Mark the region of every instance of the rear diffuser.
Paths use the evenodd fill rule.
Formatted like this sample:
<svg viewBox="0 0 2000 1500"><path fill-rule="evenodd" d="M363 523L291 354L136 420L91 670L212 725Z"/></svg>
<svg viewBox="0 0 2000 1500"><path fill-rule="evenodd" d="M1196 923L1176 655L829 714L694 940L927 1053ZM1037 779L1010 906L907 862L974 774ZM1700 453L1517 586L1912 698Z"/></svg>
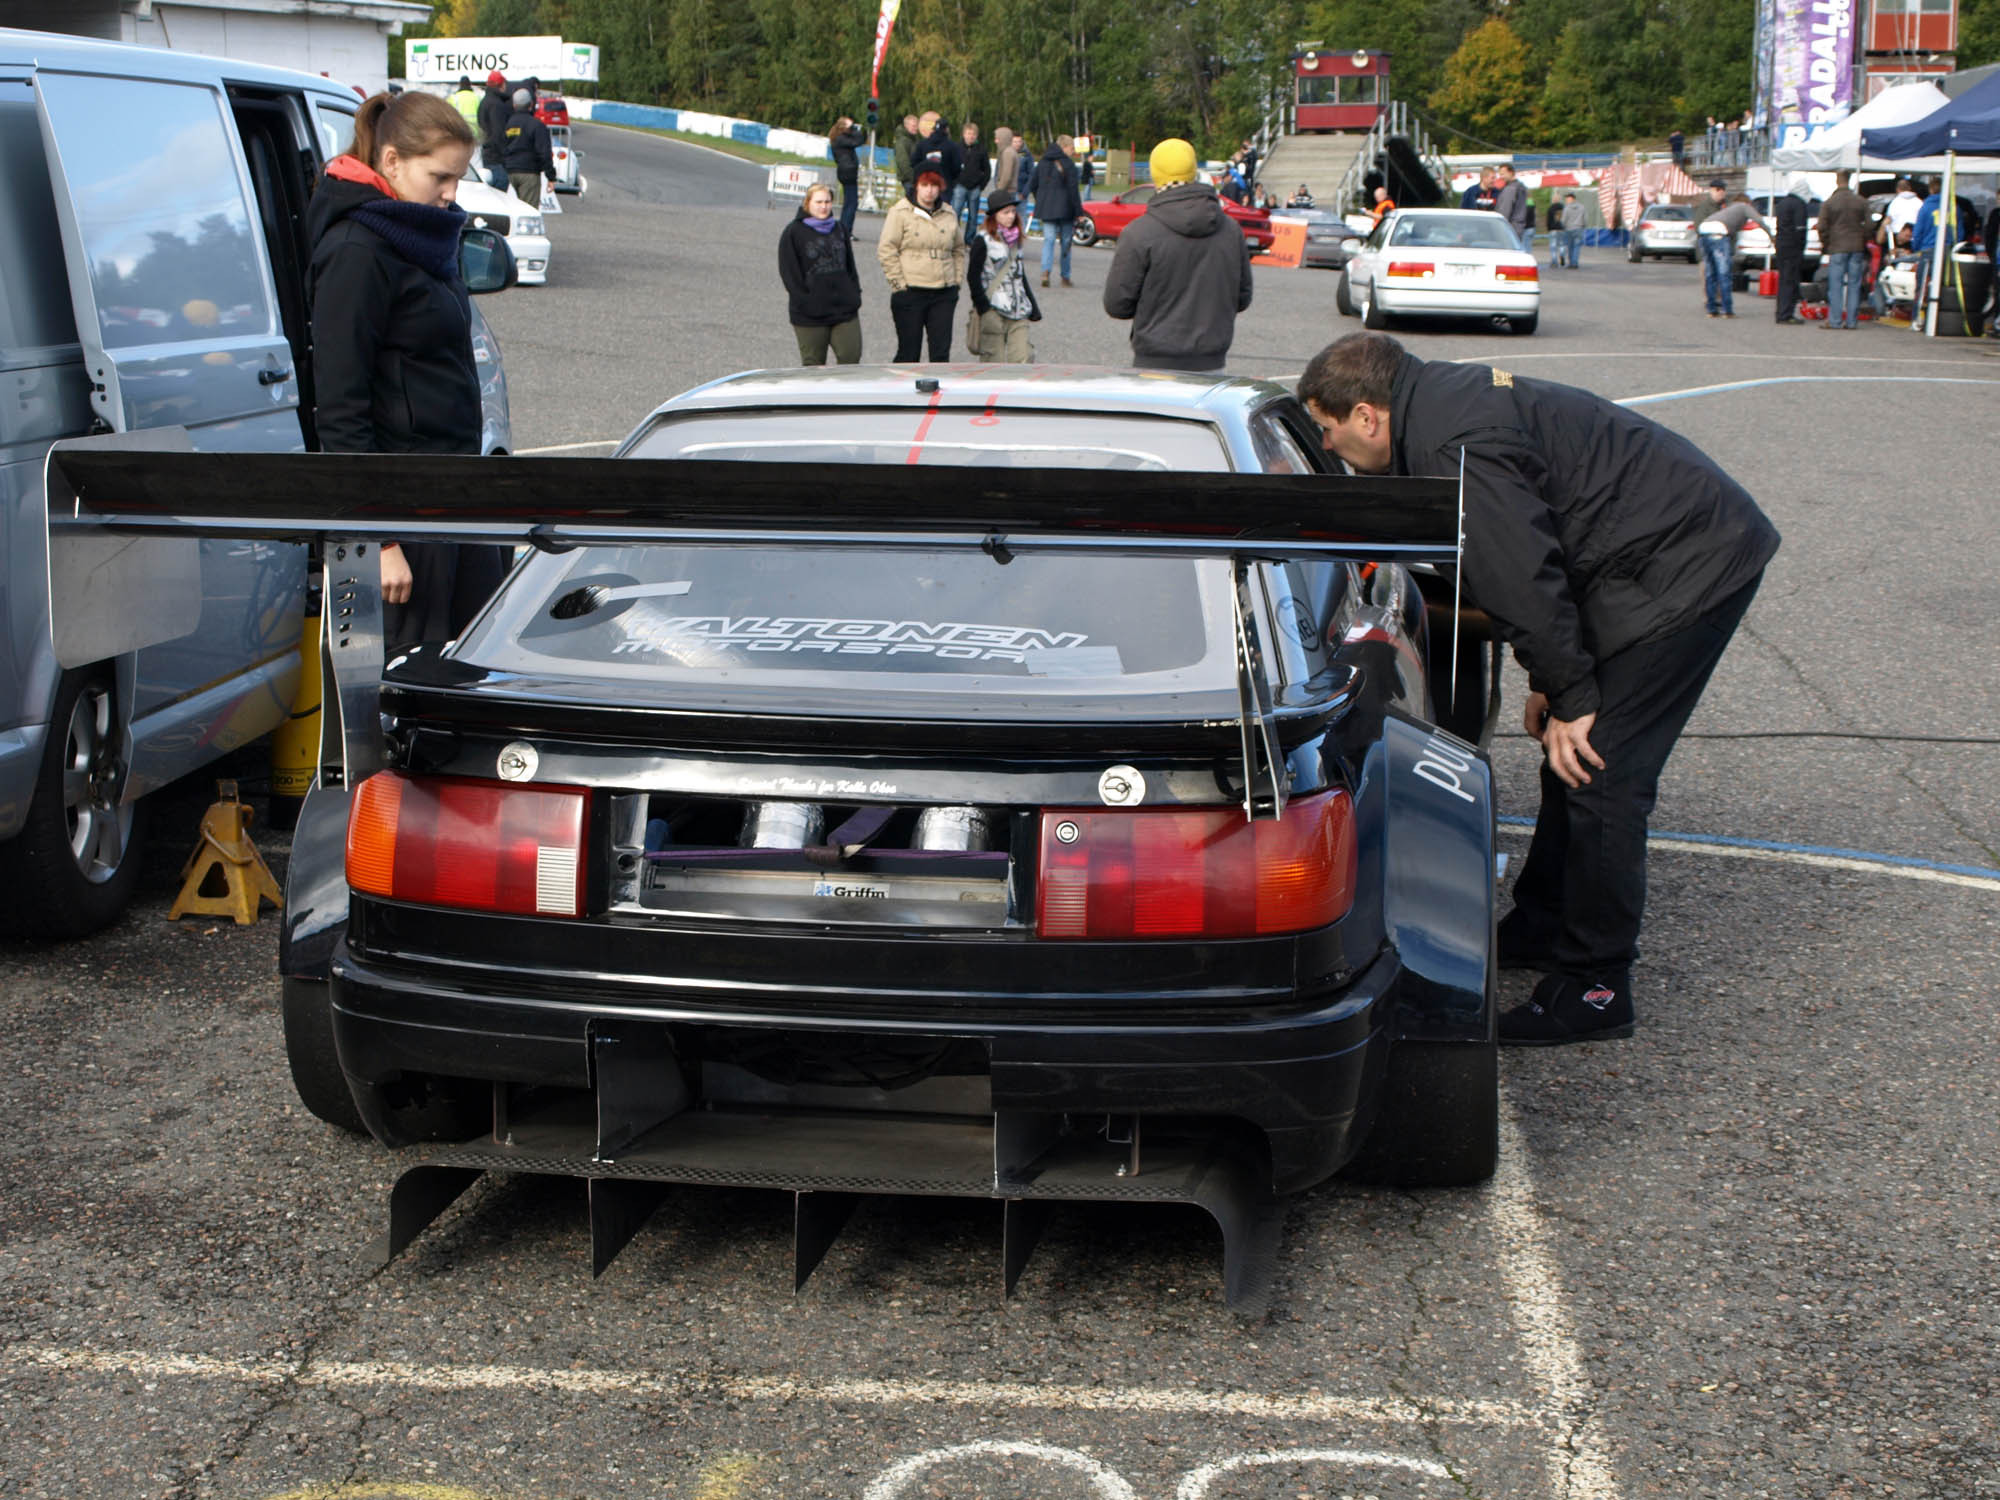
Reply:
<svg viewBox="0 0 2000 1500"><path fill-rule="evenodd" d="M659 1084L676 1073L637 1036L596 1038L598 1087L594 1096L571 1094L526 1110L497 1089L494 1135L462 1144L419 1148L392 1190L389 1232L375 1250L385 1264L414 1241L456 1199L489 1171L577 1177L587 1180L593 1275L601 1275L674 1185L770 1189L794 1194L794 1290L801 1290L863 1198L878 1195L995 1199L1002 1204L1002 1289L1011 1297L1054 1203L1065 1201L1169 1202L1195 1205L1211 1215L1223 1234L1225 1302L1235 1312L1258 1317L1268 1305L1282 1214L1258 1165L1236 1143L1221 1137L1141 1137L1138 1123L1125 1142L1067 1130L1063 1116L1004 1112L982 1117L689 1106L685 1093ZM641 1070L650 1089L635 1088Z"/></svg>

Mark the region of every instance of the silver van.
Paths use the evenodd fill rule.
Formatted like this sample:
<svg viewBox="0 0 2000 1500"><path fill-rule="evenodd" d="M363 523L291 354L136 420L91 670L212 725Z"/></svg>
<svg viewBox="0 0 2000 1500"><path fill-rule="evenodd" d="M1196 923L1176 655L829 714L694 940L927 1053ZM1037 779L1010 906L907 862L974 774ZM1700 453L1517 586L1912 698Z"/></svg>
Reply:
<svg viewBox="0 0 2000 1500"><path fill-rule="evenodd" d="M51 647L42 472L50 443L66 437L180 427L196 450L301 451L315 448L303 214L324 162L351 140L358 95L328 78L214 58L0 28L0 891L0 922L27 936L77 936L109 923L123 907L138 876L146 794L269 731L288 713L297 676L308 559L304 547L220 541L202 543L202 601L193 634L65 670ZM475 313L475 344L486 389L485 449L504 453L510 442L498 347Z"/></svg>

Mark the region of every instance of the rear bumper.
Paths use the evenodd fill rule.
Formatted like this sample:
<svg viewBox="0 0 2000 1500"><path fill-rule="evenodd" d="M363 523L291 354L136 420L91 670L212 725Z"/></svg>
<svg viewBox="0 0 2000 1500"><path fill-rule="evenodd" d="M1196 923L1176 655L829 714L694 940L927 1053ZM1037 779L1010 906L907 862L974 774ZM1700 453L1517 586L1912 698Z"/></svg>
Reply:
<svg viewBox="0 0 2000 1500"><path fill-rule="evenodd" d="M1539 311L1540 288L1523 291L1508 291L1484 288L1473 290L1398 286L1384 278L1378 282L1375 295L1383 311L1397 314L1487 316L1526 316Z"/></svg>
<svg viewBox="0 0 2000 1500"><path fill-rule="evenodd" d="M694 1007L664 992L655 999L579 980L568 992L455 982L452 976L361 962L343 944L332 962L333 1029L341 1065L359 1092L389 1084L402 1074L439 1074L505 1084L591 1089L593 1037L605 1029L646 1028L682 1059L708 1056L725 1036L734 1044L789 1034L883 1044L968 1043L987 1059L983 1105L995 1114L1104 1115L1238 1121L1259 1133L1268 1146L1272 1189L1293 1192L1332 1174L1353 1154L1373 1118L1372 1086L1383 1065L1403 971L1394 953L1385 953L1345 986L1307 997L1279 1016L1264 1010L1240 1019L1149 1024L1139 1019L1005 1022L960 1020L944 1009L926 1016L828 1017L779 996L747 994Z"/></svg>

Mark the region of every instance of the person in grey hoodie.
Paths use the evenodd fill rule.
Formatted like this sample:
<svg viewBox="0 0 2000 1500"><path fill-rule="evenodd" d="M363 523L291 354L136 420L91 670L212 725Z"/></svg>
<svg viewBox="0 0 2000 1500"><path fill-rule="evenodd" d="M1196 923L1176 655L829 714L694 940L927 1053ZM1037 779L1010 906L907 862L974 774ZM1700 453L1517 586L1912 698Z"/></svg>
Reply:
<svg viewBox="0 0 2000 1500"><path fill-rule="evenodd" d="M1150 157L1155 191L1144 214L1120 235L1102 302L1111 318L1131 321L1135 366L1200 371L1222 369L1232 340L1236 315L1249 307L1253 296L1249 244L1237 225L1223 210L1213 187L1195 181L1196 159L1192 145L1173 138L1156 145Z"/></svg>
<svg viewBox="0 0 2000 1500"><path fill-rule="evenodd" d="M1560 223L1563 240L1564 263L1570 268L1580 268L1580 253L1584 240L1586 211L1574 192L1569 192L1565 196L1562 206Z"/></svg>
<svg viewBox="0 0 2000 1500"><path fill-rule="evenodd" d="M1533 254L1533 208L1525 188L1520 182L1511 163L1502 163L1498 169L1499 190L1496 195L1495 210L1509 223L1523 252Z"/></svg>

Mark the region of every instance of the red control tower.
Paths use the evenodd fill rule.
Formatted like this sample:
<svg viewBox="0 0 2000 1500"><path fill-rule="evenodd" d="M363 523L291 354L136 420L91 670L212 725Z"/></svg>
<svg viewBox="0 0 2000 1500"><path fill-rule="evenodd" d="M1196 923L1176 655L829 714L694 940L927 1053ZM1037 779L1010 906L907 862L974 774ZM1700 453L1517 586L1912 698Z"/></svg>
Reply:
<svg viewBox="0 0 2000 1500"><path fill-rule="evenodd" d="M1333 131L1350 132L1370 130L1389 102L1390 53L1363 50L1329 52L1319 44L1305 44L1292 57L1295 76L1295 130L1300 133Z"/></svg>

